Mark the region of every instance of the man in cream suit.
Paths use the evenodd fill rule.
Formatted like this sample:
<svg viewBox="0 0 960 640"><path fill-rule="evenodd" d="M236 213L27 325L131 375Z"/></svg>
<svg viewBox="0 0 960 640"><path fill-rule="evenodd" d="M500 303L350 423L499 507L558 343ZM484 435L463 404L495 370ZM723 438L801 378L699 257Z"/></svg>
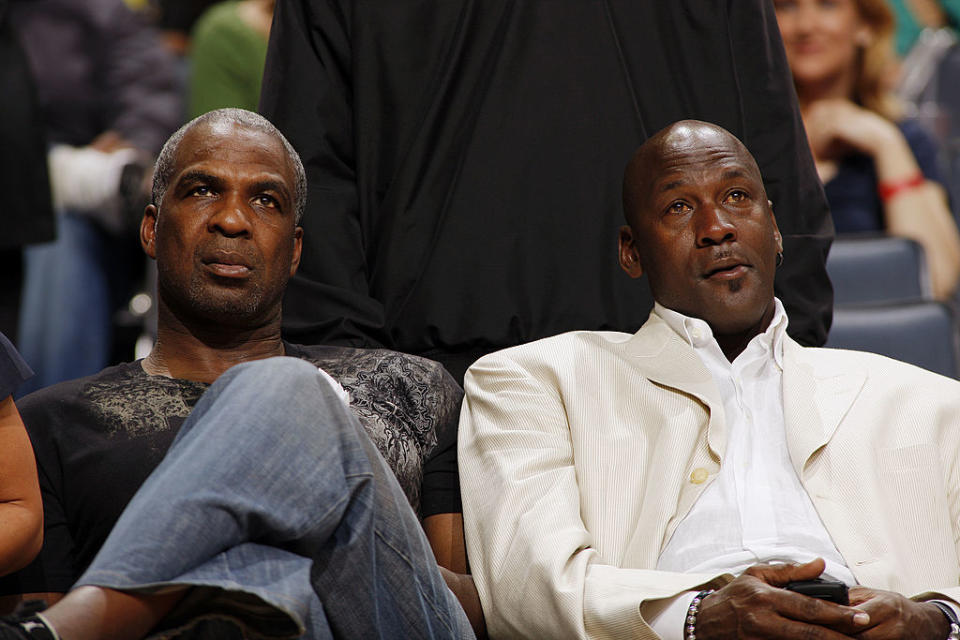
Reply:
<svg viewBox="0 0 960 640"><path fill-rule="evenodd" d="M742 144L722 128L695 120L670 125L640 148L625 171L624 202L628 224L620 233L620 264L632 278L646 273L657 304L647 323L634 335L611 332L572 332L480 358L468 372L458 441L468 552L492 637L565 638L918 638L936 640L958 637L953 600L960 600L958 550L960 530L960 384L912 366L867 353L801 347L785 334L787 319L772 290L776 266L783 260L781 239L756 163ZM850 584L850 607L783 590L787 582L820 577Z"/></svg>

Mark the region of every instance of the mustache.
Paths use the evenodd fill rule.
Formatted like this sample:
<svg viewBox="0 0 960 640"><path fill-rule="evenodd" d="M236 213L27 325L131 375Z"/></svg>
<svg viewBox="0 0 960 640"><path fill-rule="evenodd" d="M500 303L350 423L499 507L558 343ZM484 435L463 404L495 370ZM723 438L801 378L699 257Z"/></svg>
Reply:
<svg viewBox="0 0 960 640"><path fill-rule="evenodd" d="M728 246L715 247L710 256L710 260L714 261L727 259L731 258L739 260L742 258Z"/></svg>
<svg viewBox="0 0 960 640"><path fill-rule="evenodd" d="M708 278L720 272L729 270L739 266L751 266L751 262L743 257L739 252L735 251L728 247L717 247L711 250L709 257L703 262L702 276Z"/></svg>

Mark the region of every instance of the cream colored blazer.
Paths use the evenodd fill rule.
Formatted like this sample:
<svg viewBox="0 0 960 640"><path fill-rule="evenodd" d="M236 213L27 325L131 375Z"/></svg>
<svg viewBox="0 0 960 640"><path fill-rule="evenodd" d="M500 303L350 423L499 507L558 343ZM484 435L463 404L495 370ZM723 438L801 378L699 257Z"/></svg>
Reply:
<svg viewBox="0 0 960 640"><path fill-rule="evenodd" d="M574 332L494 353L479 360L467 372L459 435L459 458L468 554L492 637L561 638L657 638L641 617L641 603L709 585L725 584L732 576L678 574L654 570L660 552L672 532L723 464L726 430L721 399L711 377L694 351L655 315L634 335L609 332ZM804 348L788 338L785 344L783 386L787 439L793 464L835 544L861 584L921 598L935 592L960 601L960 551L960 383L881 356L850 351Z"/></svg>

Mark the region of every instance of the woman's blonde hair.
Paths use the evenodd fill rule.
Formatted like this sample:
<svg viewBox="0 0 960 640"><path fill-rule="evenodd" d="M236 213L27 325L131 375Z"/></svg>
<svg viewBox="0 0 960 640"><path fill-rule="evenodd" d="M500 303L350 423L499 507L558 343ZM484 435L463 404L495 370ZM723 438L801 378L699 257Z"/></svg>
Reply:
<svg viewBox="0 0 960 640"><path fill-rule="evenodd" d="M869 27L872 36L869 42L861 46L856 76L854 101L861 105L894 121L902 117L903 110L892 90L893 75L896 65L896 59L893 43L895 27L894 16L888 5L886 0L854 0L861 20Z"/></svg>

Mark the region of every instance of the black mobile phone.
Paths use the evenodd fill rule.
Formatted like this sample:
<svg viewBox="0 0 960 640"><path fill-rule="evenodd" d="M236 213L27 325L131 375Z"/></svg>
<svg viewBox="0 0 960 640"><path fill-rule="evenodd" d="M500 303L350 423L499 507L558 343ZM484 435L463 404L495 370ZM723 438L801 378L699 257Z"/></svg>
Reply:
<svg viewBox="0 0 960 640"><path fill-rule="evenodd" d="M826 580L818 578L812 580L791 582L786 585L786 589L812 597L829 601L843 605L849 605L847 585L842 582Z"/></svg>

